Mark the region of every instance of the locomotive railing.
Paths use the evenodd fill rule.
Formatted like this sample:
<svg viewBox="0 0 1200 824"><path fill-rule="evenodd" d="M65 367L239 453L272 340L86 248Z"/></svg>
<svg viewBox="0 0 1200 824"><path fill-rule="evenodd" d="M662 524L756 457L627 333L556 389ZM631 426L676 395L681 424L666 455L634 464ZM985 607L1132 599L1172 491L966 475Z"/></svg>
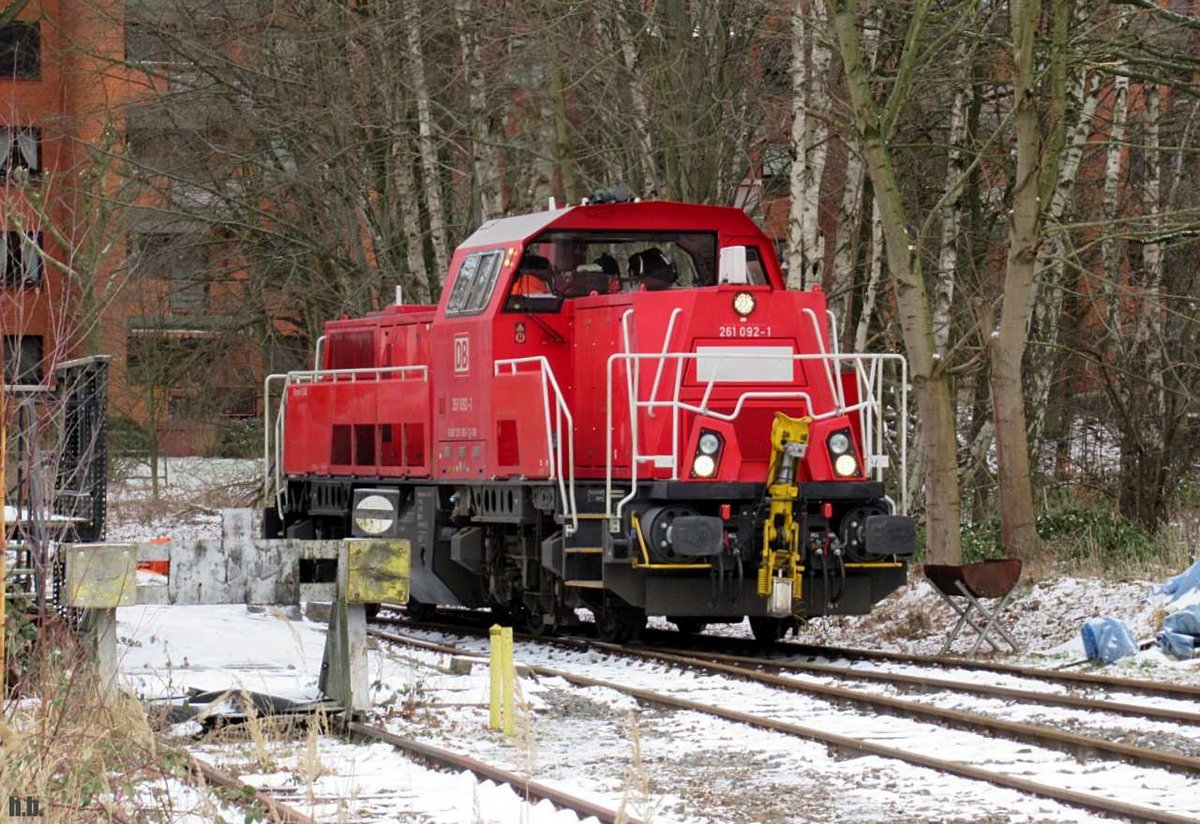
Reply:
<svg viewBox="0 0 1200 824"><path fill-rule="evenodd" d="M407 380L409 375L418 375L421 382L428 383L428 365L407 365L403 366L300 370L268 375L264 380L263 425L263 500L274 498L279 511L282 512L283 479L282 474L282 454L285 431L285 420L288 392L292 384L330 382L357 382L361 379L381 380L386 376L400 376L401 380ZM273 425L271 419L271 386L279 382L283 383L280 400Z"/></svg>
<svg viewBox="0 0 1200 824"><path fill-rule="evenodd" d="M578 531L578 511L576 499L575 480L574 420L548 359L543 356L528 357L496 360L494 364L494 375L498 377L505 373L515 375L521 366L537 366L541 377L543 408L547 439L548 456L550 463L550 478L557 481L563 505L564 531L568 537ZM551 426L551 396L553 397L554 422ZM567 443L565 464L563 444L564 439Z"/></svg>
<svg viewBox="0 0 1200 824"><path fill-rule="evenodd" d="M606 381L606 512L612 530L619 530L623 510L636 495L640 464L653 462L657 467L669 467L674 481L679 479L681 459L680 417L683 411L728 422L739 417L747 402L763 399L802 401L809 416L816 420L857 413L859 419L866 473L881 482L890 463L885 447L885 418L882 392L887 364L895 364L900 371L897 431L899 455L899 513L907 513L907 474L908 384L907 363L903 355L891 354L822 352L786 355L749 351L742 354L725 349L720 355L721 360L768 361L816 361L823 362L832 400L831 408L818 411L809 392L801 390L749 390L738 394L731 411L725 412L708 407L714 385L731 383L718 379L715 367L707 379L698 372L696 378L706 384L699 404L680 399L686 364L708 356L700 352L680 353L654 352L650 353L618 352L608 357ZM613 383L618 363L624 365L630 425L630 489L617 501L613 488ZM671 411L671 455L640 454L639 442L640 411L645 409L649 418L658 407ZM847 406L843 385L833 377L848 365L853 365L860 401ZM642 361L658 361L655 384L650 397L643 400L639 391ZM670 398L658 399L658 376L667 360L676 362L673 391ZM816 314L807 310L815 323ZM731 401L722 399L723 407Z"/></svg>

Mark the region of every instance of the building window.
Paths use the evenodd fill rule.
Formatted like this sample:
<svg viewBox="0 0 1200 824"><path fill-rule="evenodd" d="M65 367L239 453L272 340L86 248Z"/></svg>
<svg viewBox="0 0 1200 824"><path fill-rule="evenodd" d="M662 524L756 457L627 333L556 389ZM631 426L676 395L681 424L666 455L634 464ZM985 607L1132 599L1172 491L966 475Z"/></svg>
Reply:
<svg viewBox="0 0 1200 824"><path fill-rule="evenodd" d="M43 270L42 251L42 235L11 231L4 233L3 255L0 259L0 283L5 288L36 288L41 286Z"/></svg>
<svg viewBox="0 0 1200 824"><path fill-rule="evenodd" d="M41 335L3 335L4 379L5 384L36 385L42 383L42 363L44 356L44 341Z"/></svg>
<svg viewBox="0 0 1200 824"><path fill-rule="evenodd" d="M169 29L160 28L147 22L137 21L125 21L125 58L127 63L159 65L170 62L171 54L167 38L177 34Z"/></svg>
<svg viewBox="0 0 1200 824"><path fill-rule="evenodd" d="M38 79L40 72L40 31L39 24L35 22L12 22L0 27L0 77L8 77L14 79Z"/></svg>
<svg viewBox="0 0 1200 824"><path fill-rule="evenodd" d="M136 236L136 266L140 281L152 280L161 282L168 291L168 309L173 314L202 314L206 309L208 294L208 261L204 235L193 233L147 232Z"/></svg>
<svg viewBox="0 0 1200 824"><path fill-rule="evenodd" d="M8 178L15 169L24 169L31 175L36 175L41 171L40 156L41 130L33 127L2 126L0 130L0 178Z"/></svg>

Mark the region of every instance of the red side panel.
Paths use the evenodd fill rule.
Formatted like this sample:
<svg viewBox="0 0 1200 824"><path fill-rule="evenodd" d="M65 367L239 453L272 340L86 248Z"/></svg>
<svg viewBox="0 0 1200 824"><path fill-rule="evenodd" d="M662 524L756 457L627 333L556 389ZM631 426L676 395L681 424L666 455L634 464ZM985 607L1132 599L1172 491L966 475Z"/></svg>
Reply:
<svg viewBox="0 0 1200 824"><path fill-rule="evenodd" d="M431 453L430 373L416 369L410 371L331 375L290 386L286 399L283 468L285 474L347 475L421 477L430 475ZM427 366L432 310L409 308L406 312L352 320L333 321L326 325L327 338L323 368L334 370L382 368L400 366Z"/></svg>
<svg viewBox="0 0 1200 824"><path fill-rule="evenodd" d="M492 475L498 478L520 476L531 478L546 478L550 473L551 465L543 400L543 387L541 375L537 372L522 372L515 375L502 374L492 379L494 427L489 434L494 441L496 466ZM567 457L566 446L564 442L564 462Z"/></svg>

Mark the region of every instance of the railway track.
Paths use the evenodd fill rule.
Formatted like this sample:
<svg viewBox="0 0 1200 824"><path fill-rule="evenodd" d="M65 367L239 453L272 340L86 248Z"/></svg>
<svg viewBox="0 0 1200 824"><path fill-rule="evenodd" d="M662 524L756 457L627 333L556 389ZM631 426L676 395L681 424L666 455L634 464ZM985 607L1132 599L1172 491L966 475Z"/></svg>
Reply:
<svg viewBox="0 0 1200 824"><path fill-rule="evenodd" d="M640 645L608 645L585 634L553 636L517 634L518 638L617 650L657 650L689 653L714 660L864 680L893 681L890 675L817 661L843 660L991 673L1059 685L1068 689L1101 691L1200 703L1200 685L1178 684L1113 676L1101 673L1067 672L1044 668L955 657L897 653L846 647L812 645L783 641L766 644L727 636L695 635L659 629L647 629ZM486 613L456 613L457 621L417 621L386 616L377 617L374 622L444 632L475 633L492 620ZM1162 714L1148 705L1108 702L1106 710L1118 714L1159 718L1186 723L1200 723L1200 712L1175 707ZM1034 701L1023 694L1006 696L1002 687L975 689L977 682L921 676L918 684L901 676L894 683L909 680L912 686L944 686L948 689ZM1052 693L1045 693L1044 704L1093 708L1096 700L1086 697L1086 706L1068 696L1060 704ZM391 607L399 614L401 607Z"/></svg>
<svg viewBox="0 0 1200 824"><path fill-rule="evenodd" d="M665 646L671 649L759 658L764 661L780 658L793 659L800 657L812 659L840 660L976 671L1036 679L1072 688L1098 689L1195 702L1200 700L1200 685L1176 684L1140 679L1131 679L1099 673L1074 672L1001 662L956 657L891 652L849 647L817 645L783 640L767 644L729 636L693 635L661 629L648 629L643 636L644 643L650 646Z"/></svg>
<svg viewBox="0 0 1200 824"><path fill-rule="evenodd" d="M1122 678L1102 674L1066 673L1048 669L947 657L894 654L840 647L822 647L785 642L763 645L723 636L695 636L661 630L647 631L644 645L610 645L585 635L554 636L524 635L518 633L517 637L577 648L601 648L617 653L635 651L691 654L698 658L748 667L760 667L819 676L884 683L924 691L941 689L1033 703L1094 711L1099 707L1112 714L1161 720L1173 723L1200 724L1200 713L1192 708L1200 698L1200 686ZM1188 702L1187 706L1161 706L1098 698L1093 694L1084 695L1009 687L959 679L875 670L828 663L839 658L865 662L985 672L1076 690L1108 692ZM476 615L464 622L420 621L381 616L375 622L448 633L483 634L483 624Z"/></svg>
<svg viewBox="0 0 1200 824"><path fill-rule="evenodd" d="M669 666L688 668L761 683L771 688L802 692L833 703L850 703L878 712L904 716L947 726L1009 738L1043 747L1071 752L1079 757L1098 756L1150 767L1200 775L1200 759L1179 754L1031 724L1024 724L960 710L948 710L898 698L796 679L762 671L762 667L777 667L788 662L724 655L716 661L711 654L694 656L636 647L609 645L586 639L558 638L534 638L539 641L577 649L592 648L616 655L639 657ZM891 758L1105 813L1145 820L1169 822L1190 821L1194 818L1151 807L1048 785L1002 772L834 733L824 729L781 720L545 666L526 664L534 674L561 678L574 685L606 687L630 696L641 702L701 712L732 721L821 742L848 751ZM1090 711L1112 711L1127 715L1137 714L1141 707L1095 699L1062 702L1064 696L1007 688L990 694L1012 700L1048 701ZM475 654L479 651L373 629L372 634L384 640L448 654ZM471 627L437 627L437 631L469 634L477 631ZM975 693L979 685L948 681L949 687ZM1161 712L1145 716L1162 719ZM1200 718L1189 718L1188 723L1200 723Z"/></svg>
<svg viewBox="0 0 1200 824"><path fill-rule="evenodd" d="M612 810L532 779L486 763L470 756L450 751L425 742L395 734L381 727L351 721L347 728L353 736L386 743L409 755L445 768L470 771L481 779L510 785L514 790L530 799L550 801L557 808L573 811L580 819L594 817L603 824L640 824L639 820L622 811Z"/></svg>

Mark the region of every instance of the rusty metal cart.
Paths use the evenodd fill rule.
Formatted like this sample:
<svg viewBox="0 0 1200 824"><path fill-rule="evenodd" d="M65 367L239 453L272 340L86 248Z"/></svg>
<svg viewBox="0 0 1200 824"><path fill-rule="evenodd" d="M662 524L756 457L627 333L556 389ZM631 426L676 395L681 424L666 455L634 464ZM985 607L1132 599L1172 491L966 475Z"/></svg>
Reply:
<svg viewBox="0 0 1200 824"><path fill-rule="evenodd" d="M945 655L966 625L975 630L978 636L969 654L974 656L985 641L998 653L1001 649L992 636L997 633L1017 653L1019 646L1000 624L999 619L1008 605L1021 572L1021 561L1017 558L962 565L924 565L925 575L948 605L960 616L938 655ZM980 601L1000 599L990 611Z"/></svg>

